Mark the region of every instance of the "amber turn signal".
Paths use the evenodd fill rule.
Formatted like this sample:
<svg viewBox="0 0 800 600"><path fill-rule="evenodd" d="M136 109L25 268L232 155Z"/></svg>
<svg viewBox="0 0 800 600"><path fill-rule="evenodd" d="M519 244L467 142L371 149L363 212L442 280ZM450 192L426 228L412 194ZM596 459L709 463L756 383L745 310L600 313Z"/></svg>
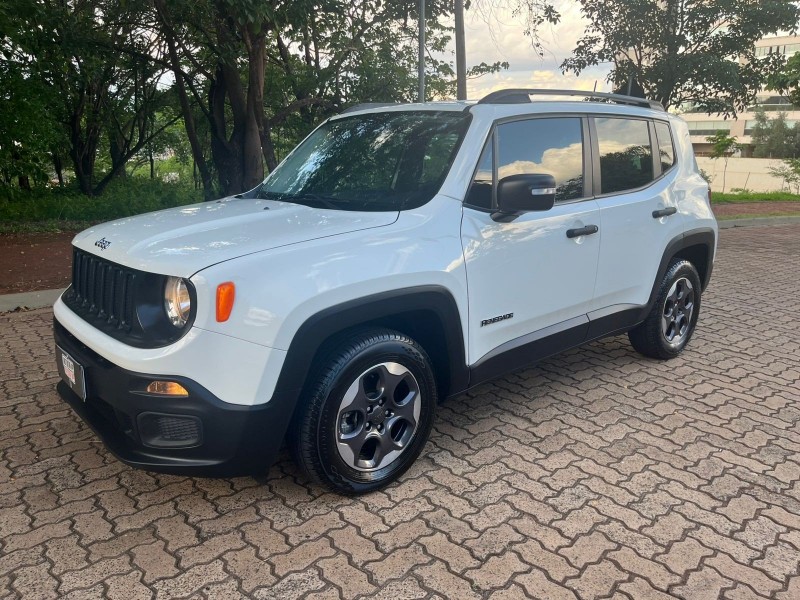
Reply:
<svg viewBox="0 0 800 600"><path fill-rule="evenodd" d="M225 282L217 286L216 301L216 318L217 322L224 322L228 320L233 308L235 297L235 285L231 282Z"/></svg>
<svg viewBox="0 0 800 600"><path fill-rule="evenodd" d="M148 393L169 396L189 396L188 391L181 385L175 382L169 381L153 381L147 386L146 390Z"/></svg>

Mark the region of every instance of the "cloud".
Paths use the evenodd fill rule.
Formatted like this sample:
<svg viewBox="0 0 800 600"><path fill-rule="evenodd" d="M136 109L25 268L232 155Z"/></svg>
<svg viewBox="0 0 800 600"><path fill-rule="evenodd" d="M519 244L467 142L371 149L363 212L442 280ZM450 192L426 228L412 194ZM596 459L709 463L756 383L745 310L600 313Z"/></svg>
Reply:
<svg viewBox="0 0 800 600"><path fill-rule="evenodd" d="M527 161L516 161L500 167L498 174L500 179L515 174L550 174L554 176L558 184L562 184L569 180L580 176L583 168L582 143L577 143L561 148L550 148L543 153L541 162Z"/></svg>
<svg viewBox="0 0 800 600"><path fill-rule="evenodd" d="M465 19L466 52L468 66L484 62L489 64L500 61L510 62L510 68L503 72L468 81L468 98L477 99L494 90L512 87L532 87L554 89L576 89L604 91L611 91L606 81L609 69L607 65L588 69L577 77L571 74L564 75L559 68L564 59L570 56L585 28L586 23L576 3L562 0L556 4L561 16L561 22L554 26L544 24L539 33L545 55L541 56L534 50L530 38L524 34L525 26L523 18L512 15L510 11L498 8L491 0L482 0L466 12ZM454 41L446 58L454 60Z"/></svg>

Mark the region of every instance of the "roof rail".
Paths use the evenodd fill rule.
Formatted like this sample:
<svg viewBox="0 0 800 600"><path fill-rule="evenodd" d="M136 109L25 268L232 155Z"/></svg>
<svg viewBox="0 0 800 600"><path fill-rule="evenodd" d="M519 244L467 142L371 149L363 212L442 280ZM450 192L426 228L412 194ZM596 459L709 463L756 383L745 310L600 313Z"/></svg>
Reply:
<svg viewBox="0 0 800 600"><path fill-rule="evenodd" d="M399 104L395 102L388 102L386 103L361 103L347 108L342 111L338 114L344 114L364 110L393 106L397 106Z"/></svg>
<svg viewBox="0 0 800 600"><path fill-rule="evenodd" d="M573 96L580 97L590 100L594 99L654 109L664 111L663 106L657 101L617 94L574 90L536 89L507 89L493 92L479 100L477 104L508 104L527 103L531 102L530 96Z"/></svg>

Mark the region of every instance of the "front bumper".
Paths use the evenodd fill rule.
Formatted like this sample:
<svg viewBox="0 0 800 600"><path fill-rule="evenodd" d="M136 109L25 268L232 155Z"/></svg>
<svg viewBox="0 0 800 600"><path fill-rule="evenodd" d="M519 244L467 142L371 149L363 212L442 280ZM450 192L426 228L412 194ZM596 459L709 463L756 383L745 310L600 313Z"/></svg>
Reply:
<svg viewBox="0 0 800 600"><path fill-rule="evenodd" d="M196 382L184 377L133 373L113 364L82 343L54 319L54 335L56 343L84 367L87 397L84 402L62 381L58 385L59 394L95 432L114 455L131 466L161 472L216 477L263 473L275 459L280 449L294 402L289 398L274 397L267 403L255 406L234 405L222 401ZM152 380L177 381L189 392L188 397L172 397L149 394L144 390Z"/></svg>

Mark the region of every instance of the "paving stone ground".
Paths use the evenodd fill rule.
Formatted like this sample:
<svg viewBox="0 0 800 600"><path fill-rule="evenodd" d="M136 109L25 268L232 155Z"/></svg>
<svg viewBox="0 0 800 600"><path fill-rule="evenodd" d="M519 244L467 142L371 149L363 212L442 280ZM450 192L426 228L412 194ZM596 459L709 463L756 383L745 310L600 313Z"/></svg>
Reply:
<svg viewBox="0 0 800 600"><path fill-rule="evenodd" d="M494 382L441 406L427 452L399 484L366 497L347 500L308 485L285 457L265 477L216 480L157 475L131 469L118 462L56 396L50 311L0 315L0 592L2 598L305 598L663 598L800 599L800 226L724 230L712 284L705 296L699 329L687 352L665 364L637 356L623 336L597 342Z"/></svg>

